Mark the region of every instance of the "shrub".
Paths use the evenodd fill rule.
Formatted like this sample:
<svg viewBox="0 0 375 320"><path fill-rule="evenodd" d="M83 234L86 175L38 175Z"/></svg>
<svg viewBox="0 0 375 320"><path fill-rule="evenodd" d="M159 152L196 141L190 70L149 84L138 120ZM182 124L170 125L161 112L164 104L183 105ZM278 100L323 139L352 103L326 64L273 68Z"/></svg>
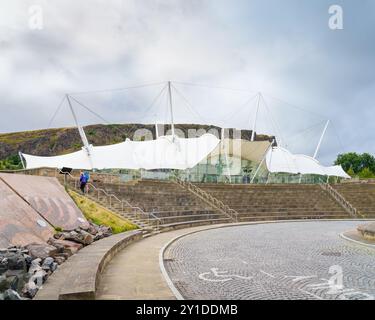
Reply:
<svg viewBox="0 0 375 320"><path fill-rule="evenodd" d="M368 168L367 167L365 168L359 173L359 177L363 179L366 179L375 178L375 176L373 172Z"/></svg>

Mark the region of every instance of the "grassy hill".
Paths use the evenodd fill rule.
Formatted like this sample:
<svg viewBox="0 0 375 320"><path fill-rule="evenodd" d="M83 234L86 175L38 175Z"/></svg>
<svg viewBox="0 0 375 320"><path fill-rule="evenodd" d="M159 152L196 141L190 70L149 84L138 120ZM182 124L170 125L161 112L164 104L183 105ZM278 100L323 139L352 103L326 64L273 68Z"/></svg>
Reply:
<svg viewBox="0 0 375 320"><path fill-rule="evenodd" d="M21 167L17 156L19 151L33 155L46 156L60 155L80 150L82 145L77 128L70 128L46 129L40 130L0 134L0 169L16 169ZM105 125L99 124L85 127L84 129L88 138L89 142L96 146L113 144L122 142L127 138L133 140L135 132L139 129L148 129L155 139L156 134L154 125L133 124L117 124ZM194 129L196 130L203 129L207 131L210 129L216 129L221 130L217 127L208 125L184 124L177 124L174 128L182 130L187 138L189 129ZM251 131L245 129L242 133L242 138L249 140L251 137ZM257 140L273 140L270 137L257 135ZM165 132L171 128L166 124Z"/></svg>

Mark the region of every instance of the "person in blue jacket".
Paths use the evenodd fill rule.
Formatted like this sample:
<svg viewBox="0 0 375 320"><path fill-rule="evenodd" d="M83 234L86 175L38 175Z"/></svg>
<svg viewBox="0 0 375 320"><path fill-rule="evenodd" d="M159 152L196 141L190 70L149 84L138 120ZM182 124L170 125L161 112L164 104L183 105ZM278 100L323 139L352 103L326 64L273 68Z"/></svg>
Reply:
<svg viewBox="0 0 375 320"><path fill-rule="evenodd" d="M85 188L87 183L87 176L86 178L85 173L81 172L80 177L80 189L84 195L85 192Z"/></svg>
<svg viewBox="0 0 375 320"><path fill-rule="evenodd" d="M84 174L86 178L86 183L88 183L90 179L90 175L88 171L84 171Z"/></svg>

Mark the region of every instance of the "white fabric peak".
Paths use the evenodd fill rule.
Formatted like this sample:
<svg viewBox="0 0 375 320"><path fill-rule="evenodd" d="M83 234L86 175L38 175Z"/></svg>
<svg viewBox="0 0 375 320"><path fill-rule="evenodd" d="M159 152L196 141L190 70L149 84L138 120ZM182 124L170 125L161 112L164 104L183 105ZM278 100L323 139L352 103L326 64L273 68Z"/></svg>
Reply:
<svg viewBox="0 0 375 320"><path fill-rule="evenodd" d="M162 136L155 140L145 141L135 141L127 140L122 143L104 146L90 146L91 163L87 151L83 148L79 151L65 155L49 157L44 157L22 154L26 161L26 168L31 169L44 167L57 168L66 167L76 169L144 169L148 170L157 169L178 169L182 170L195 167L200 162L206 158L216 147L220 141L218 138L211 134L205 134L197 138L179 138L176 136Z"/></svg>
<svg viewBox="0 0 375 320"><path fill-rule="evenodd" d="M293 154L287 150L281 147L272 147L268 152L266 156L266 162L267 168L269 172L276 173L306 174L315 174L319 175L340 177L347 178L351 177L343 170L341 166L329 166L327 167L322 165L315 159L309 156L297 154Z"/></svg>

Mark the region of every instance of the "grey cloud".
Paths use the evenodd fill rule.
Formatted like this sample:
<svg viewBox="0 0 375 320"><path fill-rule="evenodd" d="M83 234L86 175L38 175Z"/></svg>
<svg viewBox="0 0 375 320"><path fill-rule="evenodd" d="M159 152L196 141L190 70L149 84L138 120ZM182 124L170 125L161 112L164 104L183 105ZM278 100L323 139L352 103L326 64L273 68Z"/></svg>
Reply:
<svg viewBox="0 0 375 320"><path fill-rule="evenodd" d="M322 128L318 126L304 138L294 138L297 133L328 118L334 121L321 148L320 159L329 164L338 152L351 151L367 151L375 153L373 123L374 105L375 35L374 2L370 0L357 1L351 0L333 1L344 8L344 30L333 31L328 28L328 8L333 2L328 0L310 1L305 0L231 1L218 0L188 1L147 0L75 1L70 0L40 1L44 11L45 28L39 32L27 29L27 8L35 1L5 0L0 3L0 132L45 128L64 93L131 86L135 84L173 80L249 89L271 95L321 115L317 117L268 98L269 107L277 118L286 140L294 141L292 151L312 153ZM207 120L250 127L253 105L246 106L230 121L224 116L234 112L252 93L214 90L176 85L203 117L194 116L180 97L176 97L177 118L192 121ZM147 117L144 113L160 88L156 87L137 91L103 95L79 96L82 101L113 122L146 121L168 118L165 101L154 107ZM70 114L63 111L57 117L55 125L73 125ZM274 129L267 116L263 114L259 128L265 131ZM79 114L84 123L101 122L81 110Z"/></svg>

